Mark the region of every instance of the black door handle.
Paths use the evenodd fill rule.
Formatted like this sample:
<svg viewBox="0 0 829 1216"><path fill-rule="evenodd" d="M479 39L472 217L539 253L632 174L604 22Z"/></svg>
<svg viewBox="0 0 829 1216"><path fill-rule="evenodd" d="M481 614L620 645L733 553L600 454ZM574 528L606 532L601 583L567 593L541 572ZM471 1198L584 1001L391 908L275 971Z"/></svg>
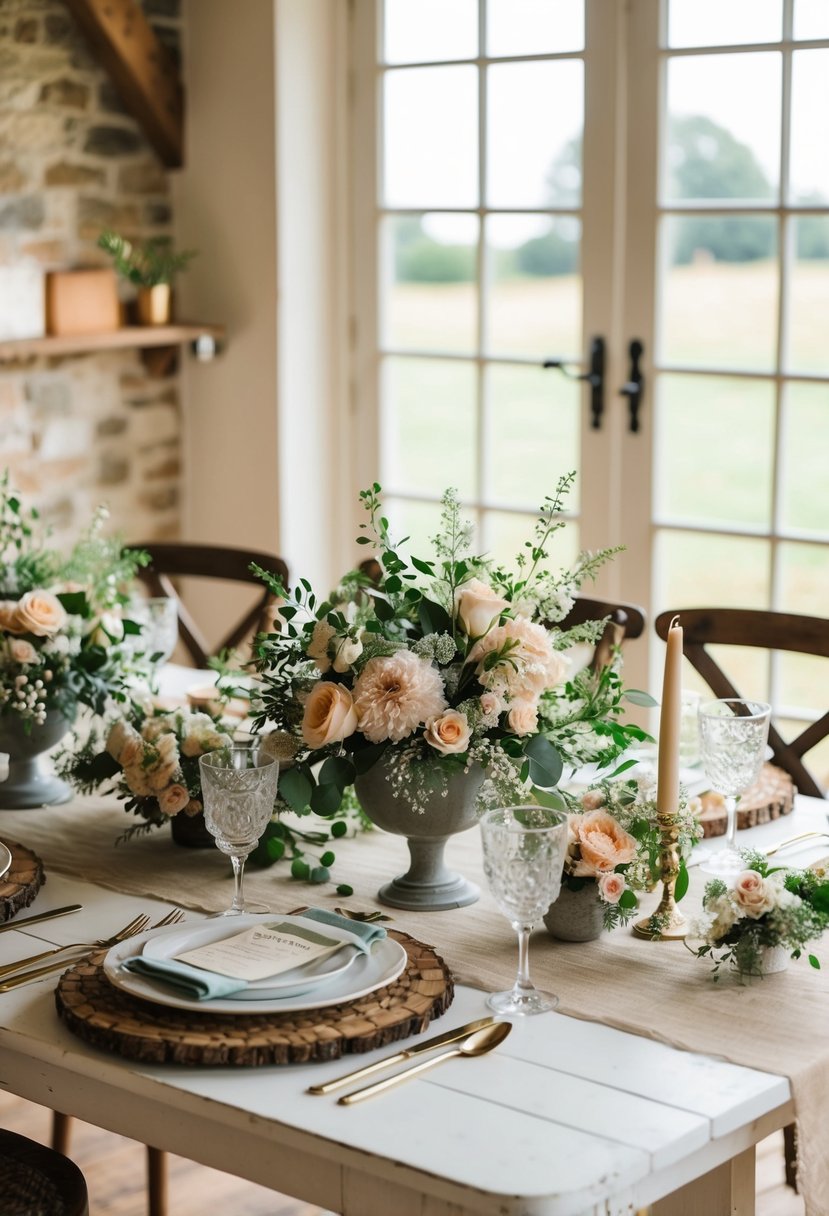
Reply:
<svg viewBox="0 0 829 1216"><path fill-rule="evenodd" d="M640 362L644 349L642 342L635 339L629 343L630 368L629 379L619 388L619 394L628 398L629 412L629 431L636 434L639 430L639 411L642 404L644 392L644 375L641 369Z"/></svg>
<svg viewBox="0 0 829 1216"><path fill-rule="evenodd" d="M591 429L600 429L604 406L605 354L605 341L600 335L591 340L588 359L589 370L585 373L575 374L568 370L565 361L557 359L545 360L542 366L546 369L556 368L569 378L586 382L590 387Z"/></svg>

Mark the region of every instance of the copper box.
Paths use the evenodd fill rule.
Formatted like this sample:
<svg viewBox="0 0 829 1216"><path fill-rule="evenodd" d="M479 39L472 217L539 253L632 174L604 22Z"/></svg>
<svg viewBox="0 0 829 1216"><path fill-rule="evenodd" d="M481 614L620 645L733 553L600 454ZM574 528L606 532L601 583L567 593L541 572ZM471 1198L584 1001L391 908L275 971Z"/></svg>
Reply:
<svg viewBox="0 0 829 1216"><path fill-rule="evenodd" d="M109 269L52 272L46 275L46 333L53 335L85 335L113 331L119 328L120 314L116 275Z"/></svg>

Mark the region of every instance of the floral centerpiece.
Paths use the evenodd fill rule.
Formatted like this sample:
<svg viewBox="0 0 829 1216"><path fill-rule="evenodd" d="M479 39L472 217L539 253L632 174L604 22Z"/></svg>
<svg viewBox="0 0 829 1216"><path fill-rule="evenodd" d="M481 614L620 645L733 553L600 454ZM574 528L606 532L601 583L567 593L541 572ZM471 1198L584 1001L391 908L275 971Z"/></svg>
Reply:
<svg viewBox="0 0 829 1216"><path fill-rule="evenodd" d="M637 778L607 779L590 786L579 798L564 793L573 808L569 818L569 842L564 865L562 891L579 897L580 902L596 911L592 920L595 930L589 936L597 936L601 928L609 930L628 923L639 907L639 892L652 890L660 875L660 833L656 819L656 786L652 775ZM690 799L681 787L678 814L678 847L682 861L677 898L682 898L688 886L685 861L702 834L699 799ZM551 934L568 940L576 930L573 911L564 911L573 903L565 894L550 910L547 921ZM579 931L579 940L586 940L587 934Z"/></svg>
<svg viewBox="0 0 829 1216"><path fill-rule="evenodd" d="M100 716L113 701L125 700L128 679L136 664L136 652L127 635L139 633L139 627L123 615L124 591L145 555L123 549L119 539L102 534L108 512L101 507L68 556L53 549L34 509L26 510L11 489L7 472L0 479L0 749L11 754L9 779L0 787L0 804L7 806L35 806L65 797L65 787L42 774L37 766L37 755L56 743L70 727L80 705Z"/></svg>
<svg viewBox="0 0 829 1216"><path fill-rule="evenodd" d="M561 514L574 475L561 477L555 494L541 508L534 534L509 570L471 551L471 526L463 520L454 491L444 494L441 527L429 559L407 554L391 537L376 484L360 496L368 515L357 541L377 554L372 571L352 570L332 595L320 601L304 579L290 592L264 570L257 572L285 602L280 611L284 629L258 640L256 665L261 683L257 725L271 724L294 738L295 761L279 780L283 805L301 813L335 814L347 787L353 785L370 818L368 773L386 801L405 805L406 820L398 830L412 838L419 820L456 801L458 781L465 776L475 783L477 805L534 798L564 806L556 791L564 766L609 765L632 741L648 737L637 726L623 722L620 656L600 672L583 671L568 677L567 649L577 642L597 640L605 626L602 621L561 629L577 590L615 552L582 553L574 569L556 573L549 569L549 542L564 523ZM444 815L439 830L427 824L423 830L432 837L450 834Z"/></svg>
<svg viewBox="0 0 829 1216"><path fill-rule="evenodd" d="M703 905L704 914L693 928L694 950L697 956L713 960L714 979L719 979L719 969L727 963L743 977L782 969L790 958L799 958L805 945L820 937L829 924L829 878L817 870L797 870L770 866L763 854L745 853L746 869L729 882L717 877L706 884ZM816 968L821 967L818 959L810 953L809 963Z"/></svg>

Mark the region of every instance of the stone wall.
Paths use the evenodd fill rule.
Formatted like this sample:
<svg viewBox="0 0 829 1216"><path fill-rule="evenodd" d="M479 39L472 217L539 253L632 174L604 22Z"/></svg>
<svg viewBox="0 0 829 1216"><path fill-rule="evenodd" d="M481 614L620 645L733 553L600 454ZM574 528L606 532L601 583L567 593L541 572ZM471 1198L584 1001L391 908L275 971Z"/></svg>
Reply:
<svg viewBox="0 0 829 1216"><path fill-rule="evenodd" d="M124 109L109 78L91 54L85 38L60 0L0 0L0 265L36 262L44 271L110 263L94 243L103 228L112 228L133 240L172 233L171 180L135 122ZM175 536L179 528L181 430L178 379L148 379L137 352L116 351L0 366L0 468L10 467L14 484L41 508L61 539L76 534L98 502L109 504L114 525L130 541ZM145 11L168 49L178 56L180 28L179 0L143 0Z"/></svg>

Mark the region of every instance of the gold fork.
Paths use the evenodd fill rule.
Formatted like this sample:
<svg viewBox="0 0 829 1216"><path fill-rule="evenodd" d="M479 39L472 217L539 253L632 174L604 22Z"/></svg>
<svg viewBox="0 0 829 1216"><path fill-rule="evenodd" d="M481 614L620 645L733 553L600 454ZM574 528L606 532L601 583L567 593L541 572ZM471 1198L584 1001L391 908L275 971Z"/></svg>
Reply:
<svg viewBox="0 0 829 1216"><path fill-rule="evenodd" d="M116 934L114 939L97 939L91 942L71 943L64 945L55 946L41 952L4 965L0 966L0 978L7 976L61 952L77 949L84 949L91 950L115 944L120 939ZM142 931L133 929L137 922L143 919L145 929L149 924L149 917L143 917L137 916L118 932L126 935L134 931Z"/></svg>
<svg viewBox="0 0 829 1216"><path fill-rule="evenodd" d="M72 961L75 963L86 960L93 954L143 932L149 925L149 916L141 915L136 917L120 931L108 939L95 943L91 946L81 944L87 947L85 953ZM63 969L71 965L65 960L59 960L31 970L16 974L0 983L0 992L9 991L29 981L40 977L54 971Z"/></svg>

